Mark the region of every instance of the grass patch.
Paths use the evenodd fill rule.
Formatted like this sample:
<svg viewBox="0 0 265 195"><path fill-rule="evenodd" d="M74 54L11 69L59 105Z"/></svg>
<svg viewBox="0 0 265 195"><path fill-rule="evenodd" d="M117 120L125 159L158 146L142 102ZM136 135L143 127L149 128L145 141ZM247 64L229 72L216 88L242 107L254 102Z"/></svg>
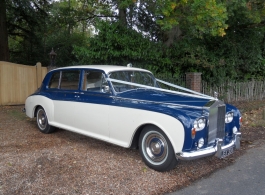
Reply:
<svg viewBox="0 0 265 195"><path fill-rule="evenodd" d="M261 119L259 120L258 120L250 124L252 127L265 127L265 120Z"/></svg>
<svg viewBox="0 0 265 195"><path fill-rule="evenodd" d="M16 119L21 120L26 120L27 117L26 117L25 113L21 112L23 111L14 110L10 110L8 113L9 115Z"/></svg>

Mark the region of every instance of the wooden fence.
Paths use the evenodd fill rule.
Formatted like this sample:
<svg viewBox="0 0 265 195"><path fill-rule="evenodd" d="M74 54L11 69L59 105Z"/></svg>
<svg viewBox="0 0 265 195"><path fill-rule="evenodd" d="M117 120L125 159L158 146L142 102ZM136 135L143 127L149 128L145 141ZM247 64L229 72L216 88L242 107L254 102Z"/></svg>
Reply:
<svg viewBox="0 0 265 195"><path fill-rule="evenodd" d="M47 73L47 67L41 67L41 63L37 63L36 66L31 66L23 65L0 61L0 105L13 105L24 104L27 97L35 91L41 84L44 77Z"/></svg>
<svg viewBox="0 0 265 195"><path fill-rule="evenodd" d="M44 77L47 73L47 67L41 67L41 63L37 63L36 66L29 66L0 61L0 105L9 105L24 104L26 98L36 90L40 86L42 81ZM251 80L253 81L242 82L232 81L228 82L224 82L221 86L217 87L213 87L206 83L202 81L201 87L201 92L208 95L213 96L214 92L216 92L220 95L218 97L226 102L242 101L261 100L265 97L265 81L259 81ZM185 79L185 75L181 76L177 78L167 75L155 75L160 79L185 87L186 83Z"/></svg>
<svg viewBox="0 0 265 195"><path fill-rule="evenodd" d="M201 91L202 93L210 96L214 96L214 92L218 92L218 98L227 102L243 101L262 100L265 96L265 80L263 81L252 80L252 81L241 82L235 81L224 82L223 84L217 87L218 86L212 86L207 83L208 82L202 81L201 84ZM170 75L155 75L160 79L184 87L186 87L186 80L185 75L182 75L177 78L173 77Z"/></svg>
<svg viewBox="0 0 265 195"><path fill-rule="evenodd" d="M215 92L219 93L218 98L223 100L226 102L242 101L261 100L265 97L265 81L259 81L251 80L253 81L240 82L236 81L224 82L221 86L217 87L213 87L209 86L206 82L202 82L202 93L213 96L214 92Z"/></svg>

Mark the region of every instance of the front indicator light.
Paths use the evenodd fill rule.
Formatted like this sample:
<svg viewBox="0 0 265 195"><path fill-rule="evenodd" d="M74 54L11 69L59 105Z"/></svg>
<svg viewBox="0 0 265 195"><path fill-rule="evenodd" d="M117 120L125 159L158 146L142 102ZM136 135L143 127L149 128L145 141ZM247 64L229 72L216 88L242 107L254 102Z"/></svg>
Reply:
<svg viewBox="0 0 265 195"><path fill-rule="evenodd" d="M194 139L196 135L196 130L197 129L193 128L192 127L191 134L192 139Z"/></svg>
<svg viewBox="0 0 265 195"><path fill-rule="evenodd" d="M239 124L242 125L243 120L241 116L239 119Z"/></svg>

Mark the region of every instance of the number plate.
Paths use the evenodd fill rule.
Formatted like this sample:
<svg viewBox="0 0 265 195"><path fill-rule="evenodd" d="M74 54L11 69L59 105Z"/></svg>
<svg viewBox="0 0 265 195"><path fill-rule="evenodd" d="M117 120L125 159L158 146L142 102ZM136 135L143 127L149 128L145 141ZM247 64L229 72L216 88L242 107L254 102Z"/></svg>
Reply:
<svg viewBox="0 0 265 195"><path fill-rule="evenodd" d="M234 146L231 147L226 149L222 151L222 155L221 158L224 158L230 155L234 152Z"/></svg>

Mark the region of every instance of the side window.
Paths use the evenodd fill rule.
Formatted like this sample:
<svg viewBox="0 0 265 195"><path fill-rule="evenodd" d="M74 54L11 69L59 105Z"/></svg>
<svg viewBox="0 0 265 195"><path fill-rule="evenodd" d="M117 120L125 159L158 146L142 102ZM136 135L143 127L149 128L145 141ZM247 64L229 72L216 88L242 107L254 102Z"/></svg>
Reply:
<svg viewBox="0 0 265 195"><path fill-rule="evenodd" d="M106 85L105 79L104 76L101 72L97 71L85 71L83 83L83 90L86 91L103 92L105 92L103 88L104 86L102 84Z"/></svg>
<svg viewBox="0 0 265 195"><path fill-rule="evenodd" d="M62 71L62 76L61 80L60 89L77 90L78 90L80 74L80 71L78 70L66 70Z"/></svg>
<svg viewBox="0 0 265 195"><path fill-rule="evenodd" d="M52 76L48 86L50 87L48 88L54 89L59 88L60 73L61 72L55 72Z"/></svg>

